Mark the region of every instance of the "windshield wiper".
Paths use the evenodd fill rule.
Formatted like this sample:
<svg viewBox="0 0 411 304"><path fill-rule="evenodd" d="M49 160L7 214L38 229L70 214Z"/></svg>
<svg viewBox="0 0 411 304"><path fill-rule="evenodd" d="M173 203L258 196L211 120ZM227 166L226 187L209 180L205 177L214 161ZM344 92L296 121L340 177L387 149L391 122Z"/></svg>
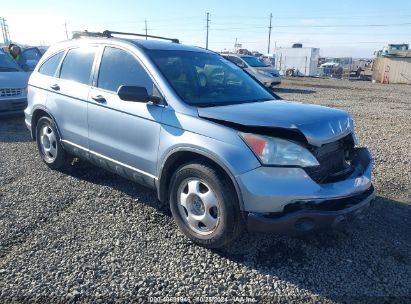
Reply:
<svg viewBox="0 0 411 304"><path fill-rule="evenodd" d="M217 103L213 102L215 103L209 102L211 103L203 103L195 104L195 106L200 107L209 107L224 106L235 105L258 102L262 102L266 101L275 100L275 98L263 98L259 99L256 99L248 100L240 102L228 102L222 103L224 102Z"/></svg>
<svg viewBox="0 0 411 304"><path fill-rule="evenodd" d="M266 101L275 100L274 98L261 98L259 99L255 99L249 101L251 102L262 102Z"/></svg>
<svg viewBox="0 0 411 304"><path fill-rule="evenodd" d="M220 103L200 103L195 105L198 107L210 107L223 106L228 104Z"/></svg>

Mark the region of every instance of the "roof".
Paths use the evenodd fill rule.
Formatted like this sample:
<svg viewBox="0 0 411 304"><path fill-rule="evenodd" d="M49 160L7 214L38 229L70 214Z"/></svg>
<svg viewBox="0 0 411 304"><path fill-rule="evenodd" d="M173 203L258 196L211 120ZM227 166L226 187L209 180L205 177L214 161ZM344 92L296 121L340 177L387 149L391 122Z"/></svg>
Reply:
<svg viewBox="0 0 411 304"><path fill-rule="evenodd" d="M115 38L118 39L123 39L127 41L131 42L136 45L145 49L152 50L175 50L186 51L201 52L214 53L208 50L198 47L181 44L163 41L153 40L133 39L119 38Z"/></svg>
<svg viewBox="0 0 411 304"><path fill-rule="evenodd" d="M405 51L398 51L397 53L393 54L383 54L382 57L393 58L411 58L411 50L407 50Z"/></svg>
<svg viewBox="0 0 411 304"><path fill-rule="evenodd" d="M130 43L147 50L179 50L183 51L204 52L212 52L202 48L180 44L178 39L158 36L154 36L135 33L131 33L112 31L107 30L103 32L90 32L86 31L80 32L74 32L73 39L81 38L87 40L91 39L96 40L96 39L101 41L101 39L113 41L122 41ZM139 39L135 39L135 37L144 37Z"/></svg>
<svg viewBox="0 0 411 304"><path fill-rule="evenodd" d="M220 53L220 55L224 57L225 56L229 56L240 57L240 54L234 53Z"/></svg>

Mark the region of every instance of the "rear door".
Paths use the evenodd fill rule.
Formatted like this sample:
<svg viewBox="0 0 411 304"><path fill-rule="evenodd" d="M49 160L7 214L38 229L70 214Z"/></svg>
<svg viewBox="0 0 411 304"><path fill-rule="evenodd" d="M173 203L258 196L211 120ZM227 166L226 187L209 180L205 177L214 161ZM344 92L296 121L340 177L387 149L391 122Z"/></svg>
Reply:
<svg viewBox="0 0 411 304"><path fill-rule="evenodd" d="M148 181L152 183L156 174L157 160L157 155L159 140L161 115L164 107L155 104L126 101L121 100L116 93L120 85L127 85L145 87L150 95L160 96L151 77L142 64L133 54L126 50L115 47L107 46L103 50L98 72L96 72L96 79L90 92L88 113L89 135L89 141L91 154L100 158L100 165L102 159L114 165L114 170L125 176L124 171L132 172L131 178L140 181ZM118 165L122 166L121 170Z"/></svg>
<svg viewBox="0 0 411 304"><path fill-rule="evenodd" d="M59 128L63 141L67 144L79 146L85 150L88 148L87 101L90 89L92 70L98 47L86 46L68 50L62 62L59 74L59 78L50 79L48 86L49 92L46 105L53 115Z"/></svg>

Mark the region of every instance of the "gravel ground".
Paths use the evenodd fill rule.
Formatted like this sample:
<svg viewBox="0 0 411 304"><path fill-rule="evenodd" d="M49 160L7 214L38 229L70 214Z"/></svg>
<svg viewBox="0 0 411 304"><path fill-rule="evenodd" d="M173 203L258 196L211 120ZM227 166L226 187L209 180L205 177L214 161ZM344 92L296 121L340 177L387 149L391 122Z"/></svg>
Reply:
<svg viewBox="0 0 411 304"><path fill-rule="evenodd" d="M196 300L259 301L349 302L358 301L377 303L385 300L403 302L411 300L411 154L411 86L383 85L360 82L312 79L285 80L276 92L286 99L332 106L351 111L355 119L359 144L369 146L375 159L374 179L378 194L374 204L344 232L323 233L298 239L266 235L245 233L241 239L230 247L218 251L208 250L192 244L179 231L173 221L167 206L157 201L155 193L142 187L82 161L73 162L72 166L63 172L50 171L42 163L21 118L0 119L0 302L98 302L164 300Z"/></svg>

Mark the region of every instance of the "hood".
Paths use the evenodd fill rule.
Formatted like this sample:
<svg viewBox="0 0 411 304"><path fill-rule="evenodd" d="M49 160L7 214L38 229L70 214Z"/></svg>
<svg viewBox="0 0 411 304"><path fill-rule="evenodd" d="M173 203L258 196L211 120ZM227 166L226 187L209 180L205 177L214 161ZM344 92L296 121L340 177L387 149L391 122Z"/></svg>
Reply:
<svg viewBox="0 0 411 304"><path fill-rule="evenodd" d="M0 72L0 88L25 88L27 85L28 80L29 76L29 73L21 71L17 71L19 72Z"/></svg>
<svg viewBox="0 0 411 304"><path fill-rule="evenodd" d="M341 110L320 106L280 100L274 100L270 101L224 106L198 108L199 117L228 122L250 127L259 127L278 128L298 130L304 135L309 143L313 145L318 146L340 139L353 131L353 123L349 113Z"/></svg>

